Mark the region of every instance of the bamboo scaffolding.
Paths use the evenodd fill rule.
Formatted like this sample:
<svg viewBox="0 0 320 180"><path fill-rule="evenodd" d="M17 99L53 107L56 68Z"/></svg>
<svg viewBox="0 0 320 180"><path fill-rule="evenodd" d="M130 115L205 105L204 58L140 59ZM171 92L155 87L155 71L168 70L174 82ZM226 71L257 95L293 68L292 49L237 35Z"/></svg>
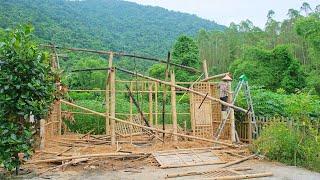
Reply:
<svg viewBox="0 0 320 180"><path fill-rule="evenodd" d="M223 142L210 139L203 138L194 136L186 135L178 133L175 133L170 131L166 131L159 129L151 127L149 127L134 123L127 121L115 117L111 117L111 115L109 118L114 120L120 122L138 127L153 131L156 131L162 133L171 134L192 139L204 141L222 145L230 147L236 147L235 145L228 143ZM61 100L61 102L70 106L74 107L90 112L94 113L103 117L106 117L106 114L97 112L87 108L68 102L64 100Z"/></svg>

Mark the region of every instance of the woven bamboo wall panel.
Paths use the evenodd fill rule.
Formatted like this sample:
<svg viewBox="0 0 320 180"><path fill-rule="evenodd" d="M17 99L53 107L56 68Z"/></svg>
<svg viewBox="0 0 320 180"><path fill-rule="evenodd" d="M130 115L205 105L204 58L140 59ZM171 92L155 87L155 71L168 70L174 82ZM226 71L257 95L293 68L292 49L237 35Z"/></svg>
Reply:
<svg viewBox="0 0 320 180"><path fill-rule="evenodd" d="M143 129L139 127L135 126L131 126L131 125L120 122L117 122L115 125L115 129L116 133L121 135L122 136L129 136L132 132L132 135L136 135L141 134L143 133ZM140 116L135 116L132 118L132 122L137 124L144 125Z"/></svg>
<svg viewBox="0 0 320 180"><path fill-rule="evenodd" d="M207 99L204 99L204 97L199 95L191 94L190 102L191 118L193 133L193 135L200 137L211 138L213 134L212 121L212 105L211 100ZM209 93L210 96L210 84L208 83L196 83L193 87L193 89L199 92L201 92L205 94Z"/></svg>

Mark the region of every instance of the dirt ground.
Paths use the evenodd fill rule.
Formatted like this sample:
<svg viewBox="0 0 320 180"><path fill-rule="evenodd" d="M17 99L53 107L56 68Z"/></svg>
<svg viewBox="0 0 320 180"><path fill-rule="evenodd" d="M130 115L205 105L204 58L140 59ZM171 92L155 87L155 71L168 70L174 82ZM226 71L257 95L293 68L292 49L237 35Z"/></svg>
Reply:
<svg viewBox="0 0 320 180"><path fill-rule="evenodd" d="M161 169L157 167L146 164L147 165L137 168L127 168L120 170L94 170L74 171L58 172L48 175L44 176L40 178L36 177L31 178L33 180L47 179L66 180L106 180L104 179L113 180L126 180L137 179L141 180L160 179L165 179L166 175L168 174L183 173L191 171L204 171L212 169L216 167L216 165L179 168ZM291 166L287 166L280 163L266 161L264 160L251 160L241 164L241 166L249 166L253 168L252 172L271 172L275 175L271 177L259 178L262 179L267 179L298 180L316 180L320 179L320 173L313 172L305 169ZM189 176L191 177L175 178L178 179L200 179L195 177ZM25 179L30 179L29 177Z"/></svg>
<svg viewBox="0 0 320 180"><path fill-rule="evenodd" d="M94 158L87 161L68 166L62 169L61 168L47 171L53 167L58 167L60 162L52 163L26 164L22 167L33 172L24 176L20 176L19 179L26 179L39 180L43 179L66 180L118 180L123 179L127 180L136 179L142 180L159 179L164 179L169 175L180 173L197 172L204 172L219 168L219 164L162 169L151 154L142 158L125 159L119 158ZM32 159L33 160L39 160L58 157L56 153L63 152L59 157L67 157L88 154L106 153L115 152L119 150L123 150L138 153L150 153L154 152L180 149L199 148L197 149L212 147L212 143L196 141L179 141L175 143L168 140L166 144L156 141L150 145L133 145L126 143L115 146L111 146L106 144L99 144L107 140L99 140L91 138L87 138L88 142L83 139L79 140L79 136L72 135L53 138L47 144L45 150L37 150ZM246 168L250 167L252 169L241 173L255 173L272 172L274 176L261 179L320 179L320 173L312 172L306 169L289 166L284 165L280 163L263 160L254 159L231 166L231 168ZM243 157L248 157L250 153L246 145L241 145L236 148L231 148L215 146L211 152L218 156L222 160L226 162L233 162ZM209 176L202 175L196 176L186 176L175 179L202 179ZM145 139L138 137L135 141L143 142ZM99 143L94 145L92 143Z"/></svg>

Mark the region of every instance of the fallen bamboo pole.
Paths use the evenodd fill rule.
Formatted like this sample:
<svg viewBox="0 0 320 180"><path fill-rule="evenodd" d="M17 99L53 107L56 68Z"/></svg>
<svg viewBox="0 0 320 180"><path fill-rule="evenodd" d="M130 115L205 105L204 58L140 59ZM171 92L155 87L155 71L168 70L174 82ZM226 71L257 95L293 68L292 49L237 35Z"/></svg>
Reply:
<svg viewBox="0 0 320 180"><path fill-rule="evenodd" d="M273 173L269 172L266 172L264 173L247 174L244 174L229 176L214 177L210 178L205 178L203 179L218 180L230 180L245 179L256 178L260 177L264 177L273 176Z"/></svg>
<svg viewBox="0 0 320 180"><path fill-rule="evenodd" d="M170 131L166 131L151 127L149 127L134 123L120 119L113 117L110 116L109 118L114 120L120 122L138 127L150 130L152 131L156 131L162 133L177 135L177 136L189 138L193 139L200 140L208 142L213 142L211 143L219 144L230 147L236 147L235 145L228 143L218 141L204 138L194 136L186 135L178 133L175 133ZM95 114L102 116L102 117L106 117L106 115L102 113L97 112L81 106L79 106L75 104L68 102L64 100L62 100L60 101L66 104L83 110L94 113Z"/></svg>
<svg viewBox="0 0 320 180"><path fill-rule="evenodd" d="M220 168L224 168L229 167L233 165L237 164L250 159L256 156L256 154L254 154L249 156L233 161L228 163L221 166Z"/></svg>
<svg viewBox="0 0 320 180"><path fill-rule="evenodd" d="M67 157L55 158L39 160L31 161L27 161L26 164L34 164L41 163L56 162L68 160L84 158L102 157L113 157L122 156L133 155L135 154L127 153L104 153L100 154L91 154L75 156ZM135 155L139 155L141 154L137 154Z"/></svg>
<svg viewBox="0 0 320 180"><path fill-rule="evenodd" d="M247 110L229 103L227 103L221 100L208 95L206 96L206 94L196 91L192 89L177 85L173 85L169 82L164 81L154 78L137 73L121 68L119 68L117 67L118 70L129 74L139 76L143 78L149 79L149 80L161 83L169 86L173 86L179 89L181 89L198 95L201 96L205 97L213 101L219 102L221 104L232 108L243 112L245 113L249 112Z"/></svg>
<svg viewBox="0 0 320 180"><path fill-rule="evenodd" d="M183 173L175 174L167 174L166 178L175 178L188 176L192 176L203 175L207 173L213 172L215 170L211 170L211 171L194 172ZM253 169L249 167L238 167L240 168L235 168L229 169L227 170L240 171L245 171ZM219 169L214 169L217 170Z"/></svg>

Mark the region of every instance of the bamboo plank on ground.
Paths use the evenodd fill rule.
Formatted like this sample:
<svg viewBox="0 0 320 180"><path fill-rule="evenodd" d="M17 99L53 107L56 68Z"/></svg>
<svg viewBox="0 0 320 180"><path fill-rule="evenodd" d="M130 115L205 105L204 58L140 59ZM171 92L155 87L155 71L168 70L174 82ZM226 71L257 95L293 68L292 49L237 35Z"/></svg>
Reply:
<svg viewBox="0 0 320 180"><path fill-rule="evenodd" d="M108 118L111 118L115 120L116 121L124 123L135 126L153 131L157 131L161 133L171 134L176 135L182 137L186 137L192 139L200 140L202 141L211 142L213 143L222 145L230 147L235 147L237 146L229 143L214 140L210 139L203 138L194 136L181 134L179 133L175 133L170 131L166 131L151 127L149 127L134 123L117 118L109 116L111 117ZM107 116L106 115L102 113L97 112L84 107L80 106L77 105L64 100L62 100L60 101L66 104L83 110L94 113L103 117Z"/></svg>

